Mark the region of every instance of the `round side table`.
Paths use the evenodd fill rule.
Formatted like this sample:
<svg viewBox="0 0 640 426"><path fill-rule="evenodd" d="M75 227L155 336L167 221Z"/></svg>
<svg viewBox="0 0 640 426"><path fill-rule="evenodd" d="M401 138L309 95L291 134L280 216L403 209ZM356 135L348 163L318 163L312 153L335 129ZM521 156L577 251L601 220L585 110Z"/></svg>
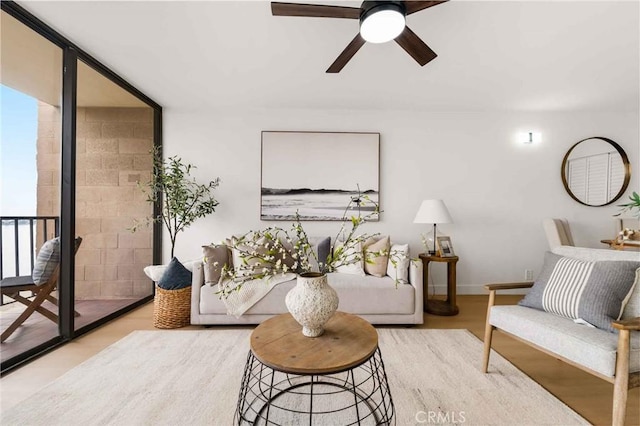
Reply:
<svg viewBox="0 0 640 426"><path fill-rule="evenodd" d="M301 327L289 314L278 315L262 323L252 332L249 352L241 384L235 418L237 425L259 424L278 425L306 424L357 425L363 424L390 425L394 417L394 407L378 343L377 332L373 326L358 316L337 312L326 324L324 334L315 338L302 336Z"/></svg>
<svg viewBox="0 0 640 426"><path fill-rule="evenodd" d="M456 304L456 265L459 259L457 256L444 257L426 254L418 254L423 263L423 285L424 311L435 315L450 316L458 315L459 310ZM445 262L447 265L447 297L446 301L432 299L428 299L428 282L429 278L428 274L430 262Z"/></svg>

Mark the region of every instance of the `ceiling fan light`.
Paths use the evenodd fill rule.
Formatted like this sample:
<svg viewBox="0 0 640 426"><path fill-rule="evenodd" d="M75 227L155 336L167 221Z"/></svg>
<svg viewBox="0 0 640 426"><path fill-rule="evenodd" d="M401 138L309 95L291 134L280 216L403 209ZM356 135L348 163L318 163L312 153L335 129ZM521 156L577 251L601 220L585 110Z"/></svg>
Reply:
<svg viewBox="0 0 640 426"><path fill-rule="evenodd" d="M367 42L376 43L383 43L395 39L405 29L405 17L400 8L393 4L389 4L384 7L374 8L368 11L361 17L360 28L360 34Z"/></svg>

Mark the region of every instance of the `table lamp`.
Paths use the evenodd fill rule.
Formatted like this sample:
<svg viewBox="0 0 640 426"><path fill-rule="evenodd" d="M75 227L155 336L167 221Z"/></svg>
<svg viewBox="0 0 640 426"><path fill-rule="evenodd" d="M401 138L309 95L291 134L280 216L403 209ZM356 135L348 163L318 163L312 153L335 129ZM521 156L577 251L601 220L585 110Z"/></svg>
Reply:
<svg viewBox="0 0 640 426"><path fill-rule="evenodd" d="M413 222L414 223L433 223L433 251L429 250L429 255L434 255L437 253L436 246L437 224L449 223L453 223L451 216L444 202L438 198L434 200L423 200Z"/></svg>

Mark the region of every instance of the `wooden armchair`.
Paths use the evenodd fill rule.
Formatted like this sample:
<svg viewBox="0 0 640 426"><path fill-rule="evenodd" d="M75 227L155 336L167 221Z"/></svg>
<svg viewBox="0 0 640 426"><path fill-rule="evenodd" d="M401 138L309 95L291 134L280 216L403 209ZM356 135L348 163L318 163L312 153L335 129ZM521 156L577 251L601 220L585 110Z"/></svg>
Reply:
<svg viewBox="0 0 640 426"><path fill-rule="evenodd" d="M611 383L614 384L612 425L617 426L624 425L627 401L628 389L640 386L640 372L630 373L630 351L631 334L640 332L640 317L624 321L615 321L612 326L618 330L617 346L615 360L615 373L610 376L583 365L570 355L552 351L531 340L527 337L500 328L492 323L492 310L503 306L494 306L496 292L501 290L531 288L534 282L520 282L522 283L490 284L484 286L489 292L489 299L485 329L483 362L482 371L486 374L488 370L493 330L497 329L514 338L554 357L559 359ZM518 306L510 312L511 320L518 320L519 309L524 315L529 310L540 312L526 307ZM603 333L605 338L616 335L603 330L593 330L592 333ZM576 332L584 331L585 326L576 324ZM552 315L544 312L539 315ZM526 320L531 322L531 318L527 316Z"/></svg>

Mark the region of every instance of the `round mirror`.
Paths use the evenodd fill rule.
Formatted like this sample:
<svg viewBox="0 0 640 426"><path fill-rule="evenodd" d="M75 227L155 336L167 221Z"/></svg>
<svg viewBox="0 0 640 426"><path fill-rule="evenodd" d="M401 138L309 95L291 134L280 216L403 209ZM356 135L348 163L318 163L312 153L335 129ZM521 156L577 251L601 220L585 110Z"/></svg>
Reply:
<svg viewBox="0 0 640 426"><path fill-rule="evenodd" d="M562 163L561 174L564 187L572 198L582 204L589 206L604 206L612 203L621 197L627 188L630 180L630 166L628 158L622 147L612 140L602 137L592 137L578 142L571 147L565 155Z"/></svg>

